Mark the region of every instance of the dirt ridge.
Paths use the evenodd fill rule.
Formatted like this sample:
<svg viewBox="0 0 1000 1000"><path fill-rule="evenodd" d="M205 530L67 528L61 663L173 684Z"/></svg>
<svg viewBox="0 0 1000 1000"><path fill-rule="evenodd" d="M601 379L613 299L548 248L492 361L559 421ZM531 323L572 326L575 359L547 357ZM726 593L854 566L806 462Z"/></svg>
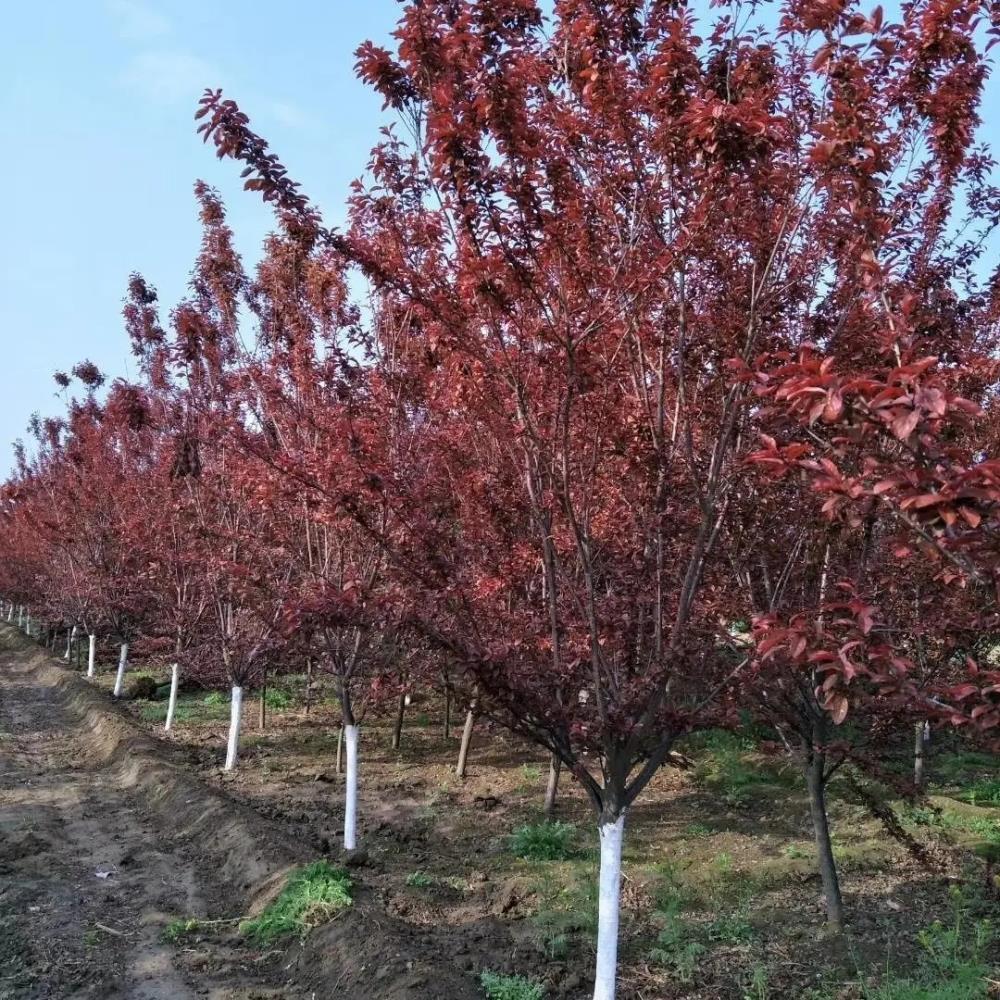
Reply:
<svg viewBox="0 0 1000 1000"><path fill-rule="evenodd" d="M2 636L11 656L6 667L31 676L77 724L72 734L87 765L103 769L138 800L153 822L181 841L189 843L214 867L247 913L259 912L280 890L290 870L315 856L255 811L172 762L173 748L141 732L123 709L73 671L6 625ZM339 993L361 1000L472 1000L481 996L470 978L409 927L392 916L355 871L356 887L354 905L337 921L313 931L304 942L291 945L286 966L302 984L315 988L317 997Z"/></svg>

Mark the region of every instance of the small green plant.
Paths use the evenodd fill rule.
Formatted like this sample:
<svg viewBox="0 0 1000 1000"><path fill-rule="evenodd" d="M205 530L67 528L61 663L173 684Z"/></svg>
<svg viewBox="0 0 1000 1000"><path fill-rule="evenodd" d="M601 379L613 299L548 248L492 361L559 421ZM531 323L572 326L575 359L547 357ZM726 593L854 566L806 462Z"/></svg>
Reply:
<svg viewBox="0 0 1000 1000"><path fill-rule="evenodd" d="M162 940L167 943L174 944L186 937L197 932L201 929L201 922L194 918L182 918L171 921L164 929L161 935Z"/></svg>
<svg viewBox="0 0 1000 1000"><path fill-rule="evenodd" d="M748 908L747 904L741 904L736 910L717 915L707 927L707 934L710 941L732 945L745 943L753 939L755 932L748 915Z"/></svg>
<svg viewBox="0 0 1000 1000"><path fill-rule="evenodd" d="M711 836L713 832L711 828L705 824L700 822L694 822L687 825L684 829L684 836L691 838L705 838Z"/></svg>
<svg viewBox="0 0 1000 1000"><path fill-rule="evenodd" d="M994 778L974 782L965 789L960 797L964 800L974 805L987 806L1000 806L1000 779Z"/></svg>
<svg viewBox="0 0 1000 1000"><path fill-rule="evenodd" d="M405 880L405 884L409 887L418 888L426 888L434 885L434 877L423 871L418 870L408 874Z"/></svg>
<svg viewBox="0 0 1000 1000"><path fill-rule="evenodd" d="M562 959L568 955L573 938L579 934L591 939L597 928L597 890L596 873L589 863L566 871L545 866L540 871L535 891L541 903L532 918L540 949L549 959Z"/></svg>
<svg viewBox="0 0 1000 1000"><path fill-rule="evenodd" d="M733 860L731 855L727 852L722 852L714 858L712 863L716 870L722 875L730 875L733 871Z"/></svg>
<svg viewBox="0 0 1000 1000"><path fill-rule="evenodd" d="M750 978L744 989L744 1000L768 1000L770 995L769 984L769 979L766 966L761 963L756 963L751 971Z"/></svg>
<svg viewBox="0 0 1000 1000"><path fill-rule="evenodd" d="M808 851L798 845L790 844L785 847L783 852L785 857L789 859L796 860L806 859L810 856Z"/></svg>
<svg viewBox="0 0 1000 1000"><path fill-rule="evenodd" d="M521 771L523 780L525 784L535 785L541 780L542 773L541 769L537 764L522 764Z"/></svg>
<svg viewBox="0 0 1000 1000"><path fill-rule="evenodd" d="M327 861L318 861L299 869L291 876L279 897L257 917L245 920L239 926L240 933L259 944L268 944L292 935L304 936L310 929L328 921L351 904L351 881L347 873L332 866Z"/></svg>
<svg viewBox="0 0 1000 1000"><path fill-rule="evenodd" d="M203 703L208 706L220 706L229 703L229 698L221 692L214 691L211 692L203 698Z"/></svg>
<svg viewBox="0 0 1000 1000"><path fill-rule="evenodd" d="M683 983L692 983L701 956L708 950L697 938L694 929L680 914L681 906L679 900L675 900L661 915L665 920L665 925L659 933L656 944L649 953L650 960L670 970L673 976Z"/></svg>
<svg viewBox="0 0 1000 1000"><path fill-rule="evenodd" d="M543 1000L546 991L544 985L520 976L505 975L490 971L483 971L480 978L481 985L488 1000Z"/></svg>
<svg viewBox="0 0 1000 1000"><path fill-rule="evenodd" d="M985 953L994 936L994 928L988 920L976 921L968 928L968 903L961 889L955 888L951 892L953 915L948 927L938 920L917 936L923 952L913 977L897 979L888 971L878 988L865 990L866 1000L984 1000L990 995L988 979L989 968L985 960Z"/></svg>
<svg viewBox="0 0 1000 1000"><path fill-rule="evenodd" d="M558 821L546 822L524 825L515 830L510 839L510 849L517 856L529 861L559 861L571 859L576 854L574 845L577 831L573 824Z"/></svg>
<svg viewBox="0 0 1000 1000"><path fill-rule="evenodd" d="M670 970L673 977L684 983L692 983L700 957L708 950L698 938L697 929L682 915L688 903L688 897L683 889L677 882L672 871L666 871L664 881L656 895L655 902L658 920L664 924L649 955L651 961Z"/></svg>
<svg viewBox="0 0 1000 1000"><path fill-rule="evenodd" d="M291 693L280 688L267 688L265 694L265 703L268 709L280 711L286 709L292 705L293 701L293 697Z"/></svg>

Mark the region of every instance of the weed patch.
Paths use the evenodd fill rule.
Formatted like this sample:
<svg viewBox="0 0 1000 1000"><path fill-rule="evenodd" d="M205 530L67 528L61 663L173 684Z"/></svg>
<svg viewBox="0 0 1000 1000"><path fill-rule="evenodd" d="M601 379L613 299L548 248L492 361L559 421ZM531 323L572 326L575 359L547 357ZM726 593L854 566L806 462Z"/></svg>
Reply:
<svg viewBox="0 0 1000 1000"><path fill-rule="evenodd" d="M994 937L993 928L989 921L977 921L969 925L965 903L959 890L953 893L954 915L949 927L937 921L918 936L922 952L915 976L897 979L889 972L878 987L865 989L866 1000L984 1000L991 994L988 977L990 970L985 959L986 949Z"/></svg>
<svg viewBox="0 0 1000 1000"><path fill-rule="evenodd" d="M269 944L288 936L297 935L303 936L312 928L328 921L351 904L351 880L345 872L332 866L327 861L318 861L301 868L292 875L279 897L257 917L243 921L239 926L240 933L259 944Z"/></svg>
<svg viewBox="0 0 1000 1000"><path fill-rule="evenodd" d="M491 971L484 971L479 979L488 1000L543 1000L546 991L543 985L520 976L512 976L499 974Z"/></svg>
<svg viewBox="0 0 1000 1000"><path fill-rule="evenodd" d="M167 943L174 944L189 936L198 932L201 928L201 923L198 919L190 918L186 919L185 918L172 920L164 929L161 935L162 940Z"/></svg>
<svg viewBox="0 0 1000 1000"><path fill-rule="evenodd" d="M510 839L510 849L517 856L530 861L555 861L568 860L576 854L575 846L577 829L573 824L556 821L525 825L515 830Z"/></svg>

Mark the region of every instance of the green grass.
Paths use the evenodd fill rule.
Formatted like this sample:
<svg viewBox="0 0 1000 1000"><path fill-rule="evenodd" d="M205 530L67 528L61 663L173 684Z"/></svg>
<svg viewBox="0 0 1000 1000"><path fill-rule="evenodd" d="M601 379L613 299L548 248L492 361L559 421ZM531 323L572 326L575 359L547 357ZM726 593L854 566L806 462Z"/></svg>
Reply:
<svg viewBox="0 0 1000 1000"><path fill-rule="evenodd" d="M591 940L596 932L598 903L597 868L591 861L576 861L543 866L538 872L534 888L539 904L531 920L539 950L550 959L561 959L566 957L574 940L578 937Z"/></svg>
<svg viewBox="0 0 1000 1000"><path fill-rule="evenodd" d="M790 769L762 766L760 760L751 757L756 748L756 742L750 734L719 731L708 731L691 737L684 741L683 749L697 759L692 774L696 783L720 797L724 803L732 807L744 807L751 802L755 790L765 786L789 786L799 779Z"/></svg>
<svg viewBox="0 0 1000 1000"><path fill-rule="evenodd" d="M281 688L267 688L265 695L265 703L267 707L272 710L279 711L289 708L293 703L294 699L292 694L288 691Z"/></svg>
<svg viewBox="0 0 1000 1000"><path fill-rule="evenodd" d="M201 929L201 922L193 918L182 918L171 921L162 932L161 937L164 942L174 944L186 937L197 932Z"/></svg>
<svg viewBox="0 0 1000 1000"><path fill-rule="evenodd" d="M434 877L423 871L418 870L408 874L405 880L406 886L416 888L427 888L433 886L435 882Z"/></svg>
<svg viewBox="0 0 1000 1000"><path fill-rule="evenodd" d="M291 876L279 897L257 917L245 920L239 926L240 933L258 944L265 945L293 935L303 936L312 928L326 922L351 905L351 880L345 872L332 866L327 861L318 861L299 869Z"/></svg>
<svg viewBox="0 0 1000 1000"><path fill-rule="evenodd" d="M479 981L488 1000L543 1000L546 991L543 985L520 976L505 975L489 971L483 971Z"/></svg>
<svg viewBox="0 0 1000 1000"><path fill-rule="evenodd" d="M694 822L689 824L685 827L683 832L685 837L695 839L706 838L712 836L713 830L707 825L700 822Z"/></svg>
<svg viewBox="0 0 1000 1000"><path fill-rule="evenodd" d="M961 800L974 805L995 807L1000 805L1000 779L994 778L976 781L967 786L958 796Z"/></svg>
<svg viewBox="0 0 1000 1000"><path fill-rule="evenodd" d="M510 839L510 849L517 856L530 861L556 861L567 860L575 856L577 829L572 823L558 822L546 822L527 824L516 829Z"/></svg>
<svg viewBox="0 0 1000 1000"><path fill-rule="evenodd" d="M949 927L938 921L917 936L922 950L914 975L898 979L888 971L878 987L864 989L865 1000L985 1000L991 994L987 978L992 971L985 958L986 950L994 938L994 928L988 920L970 922L961 890L954 890L952 894L954 913Z"/></svg>
<svg viewBox="0 0 1000 1000"><path fill-rule="evenodd" d="M226 718L229 712L229 699L216 692L206 696L188 693L179 695L174 716L176 723L182 723L192 721L214 721ZM146 722L161 723L165 721L168 705L168 701L144 702L140 708L140 715Z"/></svg>

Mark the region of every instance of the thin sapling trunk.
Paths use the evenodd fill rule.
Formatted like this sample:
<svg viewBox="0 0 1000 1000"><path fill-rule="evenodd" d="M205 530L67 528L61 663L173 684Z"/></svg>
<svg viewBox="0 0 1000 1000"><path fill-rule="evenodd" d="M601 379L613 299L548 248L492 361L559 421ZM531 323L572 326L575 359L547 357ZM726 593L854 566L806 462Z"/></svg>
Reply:
<svg viewBox="0 0 1000 1000"><path fill-rule="evenodd" d="M925 774L926 750L929 739L929 725L925 722L915 723L914 730L914 785L921 790L925 784Z"/></svg>
<svg viewBox="0 0 1000 1000"><path fill-rule="evenodd" d="M398 698L396 715L392 735L391 746L393 750L399 750L401 745L401 738L405 713L408 701L408 697L405 693L401 693Z"/></svg>
<svg viewBox="0 0 1000 1000"><path fill-rule="evenodd" d="M97 638L95 634L89 634L89 640L88 659L87 676L92 678L95 674L96 662L96 644Z"/></svg>
<svg viewBox="0 0 1000 1000"><path fill-rule="evenodd" d="M826 760L825 753L813 749L807 756L806 767L806 778L820 874L825 898L828 926L839 933L843 928L843 904L830 832L825 798L826 782L825 770Z"/></svg>
<svg viewBox="0 0 1000 1000"><path fill-rule="evenodd" d="M344 820L344 850L354 850L357 846L358 779L358 757L359 727L355 723L343 726L344 740L346 747L345 815Z"/></svg>
<svg viewBox="0 0 1000 1000"><path fill-rule="evenodd" d="M168 732L172 729L176 708L179 683L179 662L174 662L171 667L171 677L170 690L167 711L164 729Z"/></svg>
<svg viewBox="0 0 1000 1000"><path fill-rule="evenodd" d="M127 666L129 646L128 642L122 642L120 649L120 654L113 694L114 698L121 698L124 692L124 683Z"/></svg>
<svg viewBox="0 0 1000 1000"><path fill-rule="evenodd" d="M561 769L561 760L557 754L553 753L550 758L549 772L544 803L544 814L547 819L551 819L554 814Z"/></svg>
<svg viewBox="0 0 1000 1000"><path fill-rule="evenodd" d="M464 779L466 775L467 761L471 743L475 719L475 707L473 704L467 712L460 747L458 761L456 769L456 775L460 778Z"/></svg>
<svg viewBox="0 0 1000 1000"><path fill-rule="evenodd" d="M598 910L597 952L593 1000L614 1000L616 992L616 983L621 877L621 867L625 814L621 813L616 819L606 819L603 815L599 821L600 861Z"/></svg>
<svg viewBox="0 0 1000 1000"><path fill-rule="evenodd" d="M243 687L234 684L231 693L231 703L230 722L227 746L227 752L224 767L224 771L230 771L234 769L237 763L242 715Z"/></svg>

